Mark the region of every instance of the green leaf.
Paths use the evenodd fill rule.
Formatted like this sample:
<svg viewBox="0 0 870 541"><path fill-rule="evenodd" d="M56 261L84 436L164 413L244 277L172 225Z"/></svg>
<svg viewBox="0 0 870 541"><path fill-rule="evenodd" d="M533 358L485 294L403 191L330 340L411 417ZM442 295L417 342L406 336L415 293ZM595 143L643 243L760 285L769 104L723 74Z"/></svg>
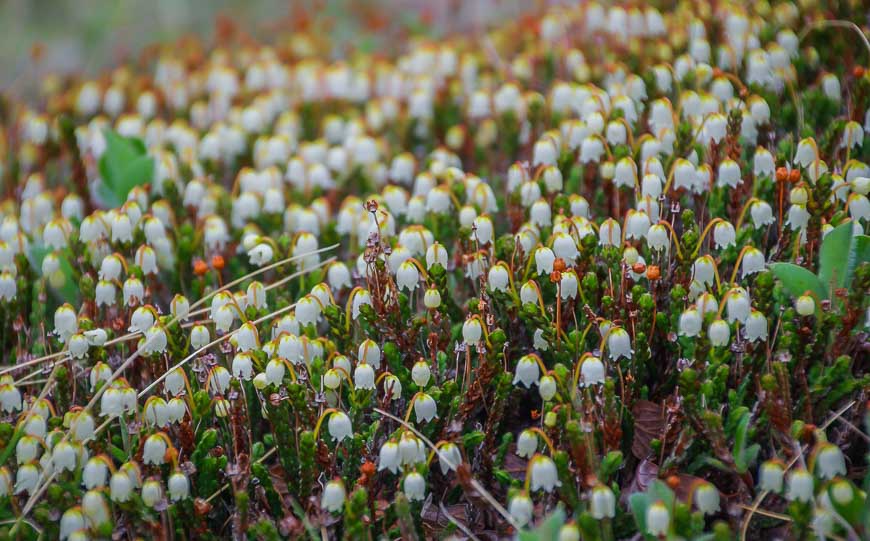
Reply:
<svg viewBox="0 0 870 541"><path fill-rule="evenodd" d="M599 476L601 479L608 480L619 468L622 464L623 460L623 454L619 451L610 451L602 461L599 470Z"/></svg>
<svg viewBox="0 0 870 541"><path fill-rule="evenodd" d="M852 525L857 526L860 522L862 512L864 512L866 501L866 495L863 495L856 485L847 479L836 479L828 484L825 490L829 497L829 501L839 515ZM843 497L847 488L851 492L852 496L851 500ZM840 493L838 498L835 492Z"/></svg>
<svg viewBox="0 0 870 541"><path fill-rule="evenodd" d="M851 250L853 234L853 225L850 221L836 227L825 236L821 246L818 276L822 286L826 292L841 287L846 277L847 265ZM826 298L831 296L826 294Z"/></svg>
<svg viewBox="0 0 870 541"><path fill-rule="evenodd" d="M99 161L99 169L103 185L99 192L107 204L113 206L120 206L125 201L130 191L135 187L152 181L154 173L154 161L148 154L144 144L140 139L124 137L111 130L106 130L104 134L106 139L106 149Z"/></svg>
<svg viewBox="0 0 870 541"><path fill-rule="evenodd" d="M810 271L797 265L790 263L773 263L769 267L776 277L780 280L791 295L796 298L802 295L808 290L813 292L821 299L827 299L829 296L818 277Z"/></svg>
<svg viewBox="0 0 870 541"><path fill-rule="evenodd" d="M48 282L55 290L65 302L78 302L80 290L71 265L68 259L62 252L58 252L59 265L59 271L62 275L63 279L62 283L56 284L47 276ZM52 250L42 244L31 244L28 256L29 263L37 275L42 276L42 263L45 258Z"/></svg>
<svg viewBox="0 0 870 541"><path fill-rule="evenodd" d="M734 439L735 443L733 454L735 466L738 473L746 473L755 461L760 450L760 446L757 444L747 446L749 435L749 425L751 417L749 412L745 410L740 417L736 427Z"/></svg>
<svg viewBox="0 0 870 541"><path fill-rule="evenodd" d="M650 483L647 491L652 501L662 501L669 509L673 508L675 501L675 494L663 481L656 479Z"/></svg>
<svg viewBox="0 0 870 541"><path fill-rule="evenodd" d="M846 271L844 274L844 279L840 287L850 287L854 271L857 267L866 262L870 262L870 236L866 235L858 235L852 237L852 242L850 249L849 256L846 263Z"/></svg>
<svg viewBox="0 0 870 541"><path fill-rule="evenodd" d="M473 431L462 435L463 442L463 446L468 449L478 446L485 438L485 434L481 431Z"/></svg>
<svg viewBox="0 0 870 541"><path fill-rule="evenodd" d="M651 502L648 494L639 492L629 496L629 503L631 511L635 519L638 530L643 536L647 530L646 523L646 516L647 510Z"/></svg>

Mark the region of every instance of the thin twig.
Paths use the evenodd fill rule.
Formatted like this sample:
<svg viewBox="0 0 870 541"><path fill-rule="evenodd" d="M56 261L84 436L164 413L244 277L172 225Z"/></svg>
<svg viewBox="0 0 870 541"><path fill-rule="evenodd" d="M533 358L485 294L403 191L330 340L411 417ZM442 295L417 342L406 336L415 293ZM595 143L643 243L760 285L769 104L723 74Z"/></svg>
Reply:
<svg viewBox="0 0 870 541"><path fill-rule="evenodd" d="M766 490L758 495L749 509L748 507L749 512L744 519L741 528L741 541L745 541L749 525L754 514L765 514L759 507L763 500L771 492ZM819 429L824 430L831 424L857 403L857 400L853 400L841 408L830 417ZM785 469L787 471L801 458L809 445L804 445L796 455L790 460Z"/></svg>
<svg viewBox="0 0 870 541"><path fill-rule="evenodd" d="M439 502L439 507L442 514L452 523L467 536L474 541L479 541L479 538L475 536L467 526L456 519L449 513L444 504Z"/></svg>

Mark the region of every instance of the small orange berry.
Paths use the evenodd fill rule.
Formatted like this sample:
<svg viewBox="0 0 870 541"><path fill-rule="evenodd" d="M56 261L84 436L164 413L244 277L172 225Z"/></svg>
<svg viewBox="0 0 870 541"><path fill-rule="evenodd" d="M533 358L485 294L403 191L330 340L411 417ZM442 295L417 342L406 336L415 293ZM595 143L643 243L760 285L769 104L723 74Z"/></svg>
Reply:
<svg viewBox="0 0 870 541"><path fill-rule="evenodd" d="M206 263L202 259L197 259L194 263L193 269L195 274L198 276L204 276L208 271L208 267Z"/></svg>
<svg viewBox="0 0 870 541"><path fill-rule="evenodd" d="M567 268L566 264L563 258L556 258L554 262L553 267L554 271L563 272L567 269Z"/></svg>
<svg viewBox="0 0 870 541"><path fill-rule="evenodd" d="M376 473L376 471L374 463L370 461L365 461L360 467L360 472L364 475L368 477L373 477Z"/></svg>
<svg viewBox="0 0 870 541"><path fill-rule="evenodd" d="M212 257L211 262L213 268L217 270L222 270L225 265L225 260L221 255L217 254Z"/></svg>
<svg viewBox="0 0 870 541"><path fill-rule="evenodd" d="M666 481L668 486L673 490L674 490L679 487L680 483L680 480L678 476L674 475L670 475L667 479Z"/></svg>
<svg viewBox="0 0 870 541"><path fill-rule="evenodd" d="M795 169L794 169L790 171L788 181L793 184L798 182L801 178L801 174L799 170Z"/></svg>
<svg viewBox="0 0 870 541"><path fill-rule="evenodd" d="M865 71L864 67L860 66L855 66L853 70L853 74L855 78L860 78L864 76L865 72Z"/></svg>
<svg viewBox="0 0 870 541"><path fill-rule="evenodd" d="M646 269L646 265L644 263L640 262L636 262L632 267L632 269L636 274L640 274L644 273Z"/></svg>
<svg viewBox="0 0 870 541"><path fill-rule="evenodd" d="M646 274L647 278L652 281L660 279L660 268L655 265L650 265L647 269Z"/></svg>
<svg viewBox="0 0 870 541"><path fill-rule="evenodd" d="M786 168L784 167L779 167L776 171L776 178L777 182L783 183L784 182L788 179L788 174L789 174Z"/></svg>

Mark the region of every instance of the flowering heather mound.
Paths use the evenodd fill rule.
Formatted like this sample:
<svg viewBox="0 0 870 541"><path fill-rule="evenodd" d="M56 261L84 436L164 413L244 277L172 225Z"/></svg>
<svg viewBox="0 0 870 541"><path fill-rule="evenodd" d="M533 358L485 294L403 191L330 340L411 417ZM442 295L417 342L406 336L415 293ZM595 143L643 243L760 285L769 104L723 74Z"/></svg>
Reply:
<svg viewBox="0 0 870 541"><path fill-rule="evenodd" d="M595 4L555 8L482 32L434 41L408 38L393 55L350 51L345 61L331 61L327 32L316 24L257 43L223 24L215 48L191 40L158 48L97 78L46 78L41 96L2 99L0 145L0 539L442 539L850 539L870 537L867 413L870 384L870 201L870 75L865 71L870 47L849 15L867 23L859 2L839 2L831 13L810 2L681 3L671 11Z"/></svg>

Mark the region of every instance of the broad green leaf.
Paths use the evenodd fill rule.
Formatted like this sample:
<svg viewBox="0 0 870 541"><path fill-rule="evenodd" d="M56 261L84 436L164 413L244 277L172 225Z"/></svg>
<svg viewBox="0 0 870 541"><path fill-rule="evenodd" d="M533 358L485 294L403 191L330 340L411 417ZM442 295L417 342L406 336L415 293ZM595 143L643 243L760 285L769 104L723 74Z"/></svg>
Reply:
<svg viewBox="0 0 870 541"><path fill-rule="evenodd" d="M652 481L647 491L651 498L655 501L662 501L669 509L673 508L675 501L675 494L665 483L657 479Z"/></svg>
<svg viewBox="0 0 870 541"><path fill-rule="evenodd" d="M829 296L818 277L810 271L797 265L790 263L775 263L770 265L770 269L774 274L783 284L790 294L796 298L802 295L807 291L811 291L818 295L820 299L827 299Z"/></svg>
<svg viewBox="0 0 870 541"><path fill-rule="evenodd" d="M865 508L866 498L851 481L844 479L838 479L829 483L826 489L831 504L839 515L852 525L857 525L861 519L861 514ZM844 497L847 486L852 495L851 500ZM839 492L839 498L834 492Z"/></svg>
<svg viewBox="0 0 870 541"><path fill-rule="evenodd" d="M116 206L122 205L131 190L136 186L142 185L152 180L154 173L154 160L148 156L144 143L140 139L124 137L111 130L105 130L106 149L99 161L99 169L102 181L102 185L99 192L107 205Z"/></svg>
<svg viewBox="0 0 870 541"><path fill-rule="evenodd" d="M870 262L870 236L866 235L858 235L853 237L848 259L846 263L846 270L844 274L844 280L840 287L850 287L854 272L857 267L866 262Z"/></svg>
<svg viewBox="0 0 870 541"><path fill-rule="evenodd" d="M634 493L629 498L629 504L639 531L642 532L647 532L646 523L646 515L648 507L651 504L649 495L645 493Z"/></svg>
<svg viewBox="0 0 870 541"><path fill-rule="evenodd" d="M822 286L826 292L841 287L846 278L847 264L851 252L853 233L853 225L850 221L836 227L825 236L821 245L818 277ZM827 298L831 295L827 295L823 298Z"/></svg>
<svg viewBox="0 0 870 541"><path fill-rule="evenodd" d="M59 277L49 277L48 283L53 287L64 301L73 303L78 301L79 295L79 287L74 275L73 269L66 256L62 253L58 253L58 257L60 264L58 272L62 277L62 282L55 280ZM42 276L42 264L45 257L53 251L44 245L40 244L34 244L30 246L28 258L30 264L36 274Z"/></svg>

